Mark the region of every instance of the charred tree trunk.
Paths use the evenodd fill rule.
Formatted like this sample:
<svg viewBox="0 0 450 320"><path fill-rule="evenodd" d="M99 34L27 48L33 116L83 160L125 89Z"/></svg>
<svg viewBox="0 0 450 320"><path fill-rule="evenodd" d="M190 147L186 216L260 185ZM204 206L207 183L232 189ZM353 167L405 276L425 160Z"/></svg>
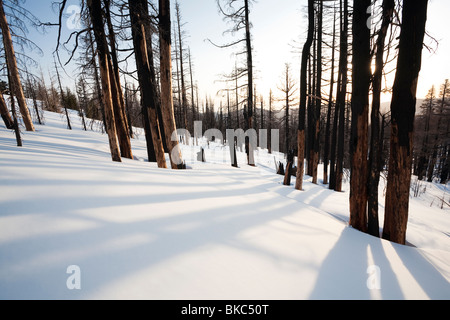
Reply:
<svg viewBox="0 0 450 320"><path fill-rule="evenodd" d="M371 0L354 0L353 5L353 32L352 93L351 107L352 111L352 119L350 148L351 162L350 197L350 225L354 228L364 232L367 232L367 192L368 170L368 126L369 104L369 92L371 77L370 30L367 26L367 20L369 16L366 8L370 8Z"/></svg>
<svg viewBox="0 0 450 320"><path fill-rule="evenodd" d="M188 124L189 126L188 119L188 106L186 89L184 73L184 59L183 46L181 28L181 15L178 1L176 4L176 16L177 20L178 38L179 43L178 44L180 64L180 68L181 90L181 103L183 115L183 120L185 129L189 129ZM191 143L187 139L188 137L186 136L186 144L188 145Z"/></svg>
<svg viewBox="0 0 450 320"><path fill-rule="evenodd" d="M88 31L88 34L89 40L91 44L92 57L92 61L94 69L94 78L97 95L98 102L100 106L100 112L101 110L103 125L106 132L106 122L105 109L105 105L102 93L100 77L98 72L98 68L96 60L97 54L97 53L94 48L94 43L92 34L91 32L93 31Z"/></svg>
<svg viewBox="0 0 450 320"><path fill-rule="evenodd" d="M248 100L247 125L248 129L253 129L253 107L254 103L253 94L252 90L254 86L253 83L253 61L252 54L251 35L250 31L249 8L249 0L244 0L245 20L245 37L247 60L248 86ZM253 147L246 139L248 164L255 166L253 151Z"/></svg>
<svg viewBox="0 0 450 320"><path fill-rule="evenodd" d="M341 2L344 10L341 10L341 29L340 52L339 75L340 73L340 87L337 98L336 109L338 120L339 122L336 129L337 133L337 150L335 175L334 190L339 192L342 191L342 183L343 173L344 157L345 135L345 112L348 77L347 72L348 60L348 0L344 0Z"/></svg>
<svg viewBox="0 0 450 320"><path fill-rule="evenodd" d="M148 47L145 31L145 23L149 23L149 18L148 14L147 1L143 0L129 0L129 7L132 30L133 43L134 47L136 64L141 93L141 97L144 113L144 117L148 116L152 140L157 162L159 168L167 168L157 112L156 108L157 104L157 91L154 74L152 75L147 51Z"/></svg>
<svg viewBox="0 0 450 320"><path fill-rule="evenodd" d="M334 78L335 62L335 49L336 29L336 25L335 21L336 15L336 11L334 8L333 31L333 37L331 51L332 49L331 64L330 91L329 96L327 115L325 134L324 159L323 160L324 164L323 169L323 184L328 184L328 171L330 156L330 142L331 120L331 113L333 105Z"/></svg>
<svg viewBox="0 0 450 320"><path fill-rule="evenodd" d="M96 41L99 61L101 84L102 82L102 93L105 110L106 130L108 134L110 148L111 152L112 160L117 162L121 162L121 159L116 130L110 84L110 72L108 64L108 50L106 38L103 21L103 15L100 0L88 0L87 4L89 11Z"/></svg>
<svg viewBox="0 0 450 320"><path fill-rule="evenodd" d="M122 157L130 159L133 159L130 136L129 135L127 120L125 110L123 93L120 80L119 67L116 49L116 40L110 14L110 0L104 0L105 6L105 16L108 28L108 34L110 45L110 53L108 57L108 62L110 70L110 82L113 104L118 139Z"/></svg>
<svg viewBox="0 0 450 320"><path fill-rule="evenodd" d="M171 45L171 31L170 8L170 0L159 0L160 20L160 58L161 80L161 106L165 132L166 141L169 148L169 153L172 169L176 169L181 168L183 163L181 151L179 147L178 135L176 133L176 127L173 103L172 76Z"/></svg>
<svg viewBox="0 0 450 320"><path fill-rule="evenodd" d="M8 71L10 75L11 83L10 87L11 95L16 97L25 127L27 131L35 131L31 116L27 106L21 82L14 49L11 35L8 23L6 17L4 9L3 0L0 0L0 28L2 32L2 35L5 55Z"/></svg>
<svg viewBox="0 0 450 320"><path fill-rule="evenodd" d="M401 244L406 244L406 231L408 218L409 196L413 150L413 143L414 121L416 106L416 95L418 78L421 67L422 52L427 14L428 0L417 0L403 2L402 20L396 76L394 82L391 106L392 126L391 131L389 169L386 193L385 214L383 233L383 238Z"/></svg>
<svg viewBox="0 0 450 320"><path fill-rule="evenodd" d="M308 58L313 40L314 28L314 0L308 0L308 35L302 51L300 86L300 100L299 113L298 134L297 132L298 140L298 157L296 181L295 189L302 190L303 188L304 161L305 157L305 121L306 115L307 93L307 72Z"/></svg>
<svg viewBox="0 0 450 320"><path fill-rule="evenodd" d="M393 0L383 0L382 9L383 7L382 20L382 24L378 34L376 45L375 70L372 83L373 89L373 98L371 116L371 134L369 160L369 167L370 169L368 181L368 233L376 237L380 237L378 214L378 190L381 166L380 162L381 148L381 139L384 139L380 134L381 129L380 116L380 101L384 59L384 50L387 31L392 19L395 4Z"/></svg>
<svg viewBox="0 0 450 320"><path fill-rule="evenodd" d="M320 144L320 119L322 100L321 90L322 82L322 36L323 14L323 2L319 1L318 5L317 20L317 36L316 75L314 112L313 119L314 119L313 126L313 135L314 133L313 144L311 150L312 166L311 170L312 176L312 183L317 184L318 169Z"/></svg>

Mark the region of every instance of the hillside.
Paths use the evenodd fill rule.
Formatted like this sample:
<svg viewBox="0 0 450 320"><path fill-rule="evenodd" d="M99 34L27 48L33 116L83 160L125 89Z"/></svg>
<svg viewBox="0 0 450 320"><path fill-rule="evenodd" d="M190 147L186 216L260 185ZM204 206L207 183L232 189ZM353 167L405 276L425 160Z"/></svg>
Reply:
<svg viewBox="0 0 450 320"><path fill-rule="evenodd" d="M320 184L314 186L306 175L303 193L282 185L282 177L274 175L274 156L264 151L258 151L256 168L244 165L245 154L239 154L239 169L229 166L228 150L217 144L206 145L206 163L196 162L197 147L183 146L183 154L190 169L183 171L162 170L147 162L145 142L142 136L132 141L135 159L113 164L110 157L107 136L95 131L84 132L76 114L72 113L73 131L67 130L61 114L45 112L46 126L36 126L36 133L23 133L23 148L16 147L14 135L0 123L0 299L250 299L450 299L450 211L448 207L440 208L439 198L449 199L448 186L423 182L420 198L411 198L407 240L410 246L401 246L361 233L348 226L348 191L337 193ZM380 211L382 216L384 199L380 199ZM383 180L379 191L383 195ZM346 180L344 190L350 189Z"/></svg>

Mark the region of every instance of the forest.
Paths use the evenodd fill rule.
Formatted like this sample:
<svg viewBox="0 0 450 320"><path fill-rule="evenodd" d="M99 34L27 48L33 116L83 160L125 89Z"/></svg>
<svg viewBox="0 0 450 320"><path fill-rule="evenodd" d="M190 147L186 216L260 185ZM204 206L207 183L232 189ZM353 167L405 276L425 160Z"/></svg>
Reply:
<svg viewBox="0 0 450 320"><path fill-rule="evenodd" d="M74 131L74 122L81 122L83 131L101 131L107 138L111 160L116 163L136 159L133 144L139 130L145 136L146 160L167 171L189 169L182 146L199 146L199 136L190 137L199 122L203 131L216 132L207 137L209 142L228 146L232 167L244 166L257 167L253 154L267 148L267 154L283 153L284 160L271 165L284 187L298 193L305 192L304 179L310 176L312 184L322 185L336 193L344 193L343 186L348 181L348 225L364 233L402 245L406 244L410 199L418 194L422 182L432 182L445 186L449 179L450 153L450 84L448 79L436 79L441 85L432 87L425 98L416 97L424 50L436 50L438 43L426 29L428 0L322 0L308 0L298 18L308 22L297 45L299 70L289 61L279 73L279 84L268 92L258 92L255 70L258 66L254 59L252 11L260 2L252 0L216 0L217 19L222 19L230 29L219 31L231 35L232 42L221 42L220 38L206 40L210 46L220 50L233 50L234 68L216 79L224 88L200 97L194 62L182 10L191 4L175 0L80 0L74 27L68 38L64 36L69 4L67 0L53 2L59 17L54 21L43 21L27 9L27 3L19 0L0 0L1 47L0 52L0 110L4 125L14 136L18 148L26 145L23 135L38 133L37 127L46 126L46 111L60 114L68 131ZM29 53L42 50L27 36L29 27L39 30L57 30L58 38L49 40L55 45L52 70L43 70ZM76 82L69 84L60 81L67 65L76 66ZM236 151L246 152L246 161L237 164ZM385 191L380 195L380 180L385 182ZM441 206L450 206L444 195Z"/></svg>

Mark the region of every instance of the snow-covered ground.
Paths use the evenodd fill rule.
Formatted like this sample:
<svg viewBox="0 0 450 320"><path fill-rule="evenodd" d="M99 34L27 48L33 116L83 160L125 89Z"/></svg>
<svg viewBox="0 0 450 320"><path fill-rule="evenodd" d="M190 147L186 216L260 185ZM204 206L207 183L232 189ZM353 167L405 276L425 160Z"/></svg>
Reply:
<svg viewBox="0 0 450 320"><path fill-rule="evenodd" d="M257 300L300 299L450 299L450 209L445 206L441 209L442 199L449 202L448 186L422 182L420 197L411 197L407 240L411 246L397 245L359 232L348 226L348 181L341 194L331 191L321 184L314 186L306 175L303 192L282 185L282 177L275 174L274 156L264 151L258 151L256 168L245 165L245 154L238 154L240 169L229 166L228 151L217 144L206 145L206 164L196 161L197 147L183 146L183 154L190 169L183 171L164 170L144 161L147 149L142 135L132 141L135 160L124 159L122 163L113 163L110 158L107 136L95 131L83 132L76 112L71 114L74 131L67 130L63 115L45 112L46 126L36 125L36 133L23 133L23 148L16 147L15 136L0 123L0 299L195 299ZM384 197L380 201L380 227L382 225ZM383 180L379 192L383 196L384 184Z"/></svg>

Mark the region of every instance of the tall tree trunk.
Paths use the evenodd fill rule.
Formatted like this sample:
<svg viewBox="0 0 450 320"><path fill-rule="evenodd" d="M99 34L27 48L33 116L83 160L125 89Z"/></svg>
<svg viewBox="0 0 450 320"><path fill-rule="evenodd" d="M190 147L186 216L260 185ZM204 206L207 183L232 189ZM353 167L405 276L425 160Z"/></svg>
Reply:
<svg viewBox="0 0 450 320"><path fill-rule="evenodd" d="M171 31L170 8L170 0L159 0L160 36L160 48L161 90L161 105L165 131L165 135L169 149L169 153L172 169L182 168L182 155L179 146L178 136L176 133L176 127L173 103L172 76L171 45Z"/></svg>
<svg viewBox="0 0 450 320"><path fill-rule="evenodd" d="M28 109L21 82L14 49L11 35L4 9L3 0L0 0L0 29L1 27L5 55L8 69L10 73L11 81L10 92L11 90L11 95L16 97L25 127L27 131L35 131L31 116Z"/></svg>
<svg viewBox="0 0 450 320"><path fill-rule="evenodd" d="M341 26L340 56L339 72L341 77L340 86L337 99L337 110L339 122L337 130L337 155L336 159L335 182L334 189L339 192L342 191L342 185L344 161L345 131L345 113L347 89L348 77L347 73L348 59L348 0L343 0L342 2L343 10L341 16L342 21Z"/></svg>
<svg viewBox="0 0 450 320"><path fill-rule="evenodd" d="M148 113L153 146L155 151L157 164L159 168L167 168L158 117L156 108L157 104L157 90L155 80L155 75L151 73L150 63L148 59L148 45L146 40L145 27L145 23L149 23L147 1L143 0L129 0L130 17L132 26L132 33L135 55L136 64L141 93L143 107Z"/></svg>
<svg viewBox="0 0 450 320"><path fill-rule="evenodd" d="M395 4L393 0L383 0L382 9L383 7L382 20L382 24L376 42L375 71L373 77L373 96L371 116L371 134L369 160L369 167L370 169L368 181L368 233L376 237L380 237L378 214L378 190L381 166L380 164L381 142L382 136L380 136L380 102L384 59L384 50L387 31L392 19Z"/></svg>
<svg viewBox="0 0 450 320"><path fill-rule="evenodd" d="M299 118L297 138L298 150L297 172L295 189L302 190L303 188L304 161L305 155L305 120L306 114L307 92L307 70L308 58L313 40L314 28L314 0L308 0L308 35L302 51L300 86L300 95Z"/></svg>
<svg viewBox="0 0 450 320"><path fill-rule="evenodd" d="M401 244L405 244L408 215L413 147L414 120L416 107L416 97L418 77L421 67L422 52L427 14L428 0L417 0L403 2L402 20L396 76L394 82L391 106L392 127L391 129L389 169L386 193L385 214L383 233L383 238Z"/></svg>
<svg viewBox="0 0 450 320"><path fill-rule="evenodd" d="M105 104L101 87L100 78L99 76L97 63L96 61L97 53L94 48L94 42L92 34L92 31L88 31L89 42L91 43L92 59L92 61L94 69L94 75L95 87L97 92L97 96L98 102L100 106L100 112L101 110L103 125L106 132L106 127Z"/></svg>
<svg viewBox="0 0 450 320"><path fill-rule="evenodd" d="M319 144L320 134L320 119L322 100L321 101L322 65L322 36L323 14L323 2L319 1L318 5L317 22L317 54L316 59L317 63L316 70L315 99L313 131L314 136L312 148L312 183L317 184L318 169L319 157L319 152L320 148Z"/></svg>
<svg viewBox="0 0 450 320"><path fill-rule="evenodd" d="M122 157L130 159L133 159L131 143L125 110L123 93L120 80L119 67L116 49L116 40L110 14L110 0L104 0L105 6L105 16L108 28L108 34L110 45L110 53L108 57L108 62L110 70L110 78L114 112L118 139Z"/></svg>
<svg viewBox="0 0 450 320"><path fill-rule="evenodd" d="M179 42L178 44L180 64L181 91L181 102L183 113L183 118L185 129L189 129L188 124L189 126L188 119L188 106L186 88L184 74L184 64L183 47L181 29L181 14L178 1L176 3L176 13L178 33L178 38ZM190 143L187 139L188 138L186 135L186 145Z"/></svg>
<svg viewBox="0 0 450 320"><path fill-rule="evenodd" d="M330 156L330 142L331 120L331 113L333 105L334 78L335 62L335 50L336 28L336 8L334 7L333 32L333 37L331 51L332 49L331 64L330 89L328 105L326 125L325 132L324 160L323 171L323 184L328 184L328 171Z"/></svg>
<svg viewBox="0 0 450 320"><path fill-rule="evenodd" d="M102 86L102 93L105 110L106 130L108 134L110 148L111 152L112 160L117 162L121 162L121 159L116 130L110 84L110 72L108 64L108 50L106 38L103 21L103 14L100 0L88 0L87 5L89 9L91 20L93 27L95 39L96 39L100 71L100 75Z"/></svg>
<svg viewBox="0 0 450 320"><path fill-rule="evenodd" d="M353 51L352 74L352 98L351 103L352 115L351 138L350 146L351 162L350 197L350 225L354 228L366 232L367 230L367 192L368 170L368 126L369 104L369 90L371 77L370 30L367 26L367 21L370 13L367 13L367 8L370 8L371 0L354 0L353 5Z"/></svg>
<svg viewBox="0 0 450 320"><path fill-rule="evenodd" d="M253 129L253 94L252 90L254 86L253 83L253 66L252 49L250 28L249 11L249 0L244 0L245 20L245 36L247 59L248 87L248 102L247 123L248 129ZM248 152L247 156L249 165L255 165L253 151L254 153L253 146L248 142L245 143L248 145L247 152Z"/></svg>

